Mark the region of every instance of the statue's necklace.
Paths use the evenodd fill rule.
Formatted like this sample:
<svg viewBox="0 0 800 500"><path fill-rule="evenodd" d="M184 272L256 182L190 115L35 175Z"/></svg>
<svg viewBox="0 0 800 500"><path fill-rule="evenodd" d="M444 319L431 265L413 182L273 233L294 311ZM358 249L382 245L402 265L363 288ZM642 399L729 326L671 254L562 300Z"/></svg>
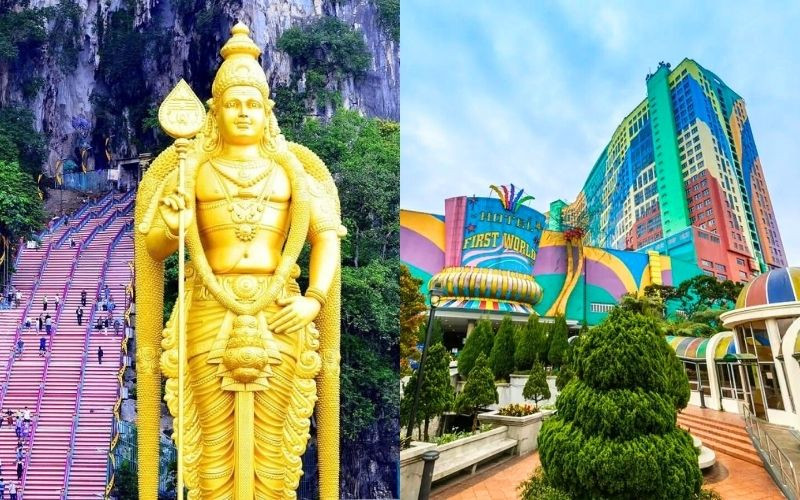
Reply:
<svg viewBox="0 0 800 500"><path fill-rule="evenodd" d="M224 173L215 168L214 171L225 196L232 221L235 227L234 233L239 240L245 243L249 243L254 238L258 222L264 209L264 204L268 204L272 195L274 188L272 185L273 174L275 170L274 166L267 171L268 178L263 188L255 200L233 200L221 176L228 178ZM235 181L231 180L235 184L242 186ZM245 250L245 258L247 255L247 250Z"/></svg>
<svg viewBox="0 0 800 500"><path fill-rule="evenodd" d="M270 174L274 170L274 165L265 168L261 165L249 166L249 163L233 164L234 165L226 164L217 159L209 161L216 172L240 187L247 188L254 186ZM262 168L261 173L253 174L252 171L258 168ZM236 173L235 175L225 170L230 168L235 169Z"/></svg>

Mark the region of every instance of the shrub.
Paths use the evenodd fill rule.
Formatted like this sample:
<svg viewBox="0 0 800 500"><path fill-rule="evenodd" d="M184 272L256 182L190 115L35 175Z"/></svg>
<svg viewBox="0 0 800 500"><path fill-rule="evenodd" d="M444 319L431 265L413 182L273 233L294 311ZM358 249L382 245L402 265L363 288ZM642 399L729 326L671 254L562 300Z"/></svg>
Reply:
<svg viewBox="0 0 800 500"><path fill-rule="evenodd" d="M673 353L666 354L664 341L656 319L616 308L604 321L585 336L574 351L574 363L576 378L564 388L556 403L558 411L557 416L544 422L539 437L540 457L548 484L564 491L573 498L656 499L697 498L702 480L691 438L688 433L676 427L676 394L683 392L683 388L673 389L668 384L681 381L676 377L670 377Z"/></svg>
<svg viewBox="0 0 800 500"><path fill-rule="evenodd" d="M493 346L490 353L489 364L496 379L508 379L510 374L514 368L515 347L514 334L514 327L510 316L506 315L503 319L495 336Z"/></svg>
<svg viewBox="0 0 800 500"><path fill-rule="evenodd" d="M458 356L458 372L463 377L467 377L480 354L484 354L488 358L491 352L493 346L494 340L491 323L487 320L480 320L467 338L464 347Z"/></svg>
<svg viewBox="0 0 800 500"><path fill-rule="evenodd" d="M537 315L531 314L525 326L517 329L514 356L515 369L518 371L530 370L537 357L537 343L540 339L541 333L541 327Z"/></svg>
<svg viewBox="0 0 800 500"><path fill-rule="evenodd" d="M517 404L513 403L503 407L498 410L498 414L502 416L509 416L520 417L534 414L538 412L539 410L537 406L528 404Z"/></svg>
<svg viewBox="0 0 800 500"><path fill-rule="evenodd" d="M562 391L566 386L574 377L574 373L570 365L565 365L560 368L555 383L558 391Z"/></svg>
<svg viewBox="0 0 800 500"><path fill-rule="evenodd" d="M533 400L538 406L538 402L542 400L549 399L551 395L547 382L546 375L544 368L541 364L537 362L532 369L523 389L523 397L526 399Z"/></svg>
<svg viewBox="0 0 800 500"><path fill-rule="evenodd" d="M570 496L564 492L550 485L546 479L542 468L538 467L534 471L531 477L519 485L520 495L521 500L571 500Z"/></svg>
<svg viewBox="0 0 800 500"><path fill-rule="evenodd" d="M472 430L474 431L477 427L477 413L482 408L497 402L498 398L496 389L492 373L487 364L485 355L482 352L478 357L473 368L468 377L462 393L457 397L455 406L457 412L463 412L473 415L473 421Z"/></svg>
<svg viewBox="0 0 800 500"><path fill-rule="evenodd" d="M449 365L450 357L441 343L436 343L428 351L416 418L416 424L424 423L424 440L429 441L429 423L431 419L440 415L451 407L454 399L454 392L450 382ZM401 416L404 425L408 425L412 405L416 390L418 375L419 371L415 371L412 375L401 403Z"/></svg>
<svg viewBox="0 0 800 500"><path fill-rule="evenodd" d="M564 315L557 315L551 330L551 336L549 340L548 360L552 366L557 367L564 363L566 352L569 346L567 340L568 329Z"/></svg>

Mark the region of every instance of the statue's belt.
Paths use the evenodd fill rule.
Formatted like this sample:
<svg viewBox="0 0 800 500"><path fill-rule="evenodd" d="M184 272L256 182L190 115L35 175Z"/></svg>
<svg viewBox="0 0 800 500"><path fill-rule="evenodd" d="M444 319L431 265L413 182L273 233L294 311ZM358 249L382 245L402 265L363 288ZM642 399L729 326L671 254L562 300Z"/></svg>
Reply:
<svg viewBox="0 0 800 500"><path fill-rule="evenodd" d="M272 306L253 315L238 315L231 311L225 311L220 325L214 337L205 341L189 342L187 346L187 358L207 352L207 363L218 365L217 376L221 377L221 386L223 390L234 391L255 391L264 390L269 387L268 379L273 376L271 365L281 364L281 353L277 342L268 326L268 317L278 310L278 306ZM220 275L215 277L225 291L242 303L252 303L265 292L275 278L271 275ZM210 307L222 313L219 308L223 308L204 285L197 283L192 292L191 302L195 308L195 314L203 315L202 310ZM300 294L299 287L294 279L287 279L281 296ZM191 310L188 315L192 323Z"/></svg>

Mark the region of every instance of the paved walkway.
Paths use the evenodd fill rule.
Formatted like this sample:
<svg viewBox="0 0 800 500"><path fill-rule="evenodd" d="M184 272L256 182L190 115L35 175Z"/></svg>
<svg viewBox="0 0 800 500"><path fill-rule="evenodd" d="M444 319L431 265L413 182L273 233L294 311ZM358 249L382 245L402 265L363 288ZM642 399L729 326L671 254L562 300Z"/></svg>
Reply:
<svg viewBox="0 0 800 500"><path fill-rule="evenodd" d="M488 500L519 499L516 489L518 484L528 478L535 467L540 465L538 452L525 457L510 459L496 466L492 466L471 477L461 476L461 480L455 479L436 488L431 496L435 500L453 499L458 500ZM726 500L777 500L785 498L763 468L724 454L717 454L717 464L704 473L704 487L715 490Z"/></svg>

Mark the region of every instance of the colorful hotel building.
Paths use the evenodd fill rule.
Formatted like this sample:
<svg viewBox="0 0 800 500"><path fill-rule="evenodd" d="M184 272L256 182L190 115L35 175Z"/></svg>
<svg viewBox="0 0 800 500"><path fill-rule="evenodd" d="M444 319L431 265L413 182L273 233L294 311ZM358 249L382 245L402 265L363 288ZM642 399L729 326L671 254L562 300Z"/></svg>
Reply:
<svg viewBox="0 0 800 500"><path fill-rule="evenodd" d="M594 165L576 201L569 205L561 200L551 203L547 215L530 208L521 189L492 186L491 197L456 197L444 201L444 215L401 210L401 259L415 276L423 280L423 292L436 280L445 288L446 297L437 313L448 329L467 332L478 317L487 316L495 320L507 314L522 322L533 311L546 318L563 313L572 326L597 324L625 293L639 293L649 284L675 285L701 273L735 281L747 281L770 269L786 267L786 258L743 99L712 73L687 58L674 69L663 63L646 79L647 97L625 118ZM582 234L575 235L574 227L582 227Z"/></svg>
<svg viewBox="0 0 800 500"><path fill-rule="evenodd" d="M692 60L685 59L672 70L669 64L660 63L657 70L646 78L647 96L620 124L592 169L574 204L554 203L550 214L556 216L550 227L560 228L561 215L585 214L589 244L608 248L646 251L650 250L696 262L703 272L721 279L748 281L760 273L787 266L786 258L744 101L719 78Z"/></svg>

